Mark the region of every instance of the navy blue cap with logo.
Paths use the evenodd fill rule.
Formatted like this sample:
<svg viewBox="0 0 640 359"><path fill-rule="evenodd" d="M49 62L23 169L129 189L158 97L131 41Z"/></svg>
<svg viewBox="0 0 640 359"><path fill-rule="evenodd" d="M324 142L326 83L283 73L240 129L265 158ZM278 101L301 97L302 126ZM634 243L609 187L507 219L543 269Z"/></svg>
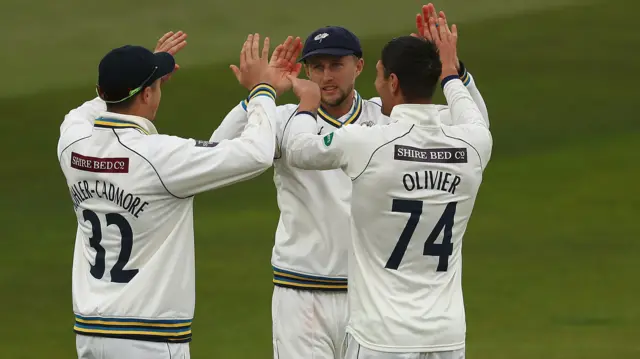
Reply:
<svg viewBox="0 0 640 359"><path fill-rule="evenodd" d="M314 31L306 40L302 51L302 55L299 61L304 61L310 57L319 55L342 56L354 55L361 58L363 53L360 42L357 36L345 28L338 26L327 26Z"/></svg>
<svg viewBox="0 0 640 359"><path fill-rule="evenodd" d="M174 71L175 63L175 59L171 54L164 52L154 53L147 49L140 46L127 45L112 50L104 56L99 65L99 71L97 89L98 94L106 103L120 103L134 96L145 88L151 85L158 79Z"/></svg>

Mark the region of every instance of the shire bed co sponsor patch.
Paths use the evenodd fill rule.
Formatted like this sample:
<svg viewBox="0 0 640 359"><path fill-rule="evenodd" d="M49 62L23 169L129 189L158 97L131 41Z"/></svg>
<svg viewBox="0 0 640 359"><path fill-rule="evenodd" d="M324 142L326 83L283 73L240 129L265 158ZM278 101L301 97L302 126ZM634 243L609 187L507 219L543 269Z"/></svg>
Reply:
<svg viewBox="0 0 640 359"><path fill-rule="evenodd" d="M419 162L446 163L468 163L467 148L441 148L423 149L407 146L399 145L395 145L394 158L396 160Z"/></svg>
<svg viewBox="0 0 640 359"><path fill-rule="evenodd" d="M71 162L71 167L79 170L92 172L109 173L129 173L129 158L101 158L86 156L73 152L72 151Z"/></svg>

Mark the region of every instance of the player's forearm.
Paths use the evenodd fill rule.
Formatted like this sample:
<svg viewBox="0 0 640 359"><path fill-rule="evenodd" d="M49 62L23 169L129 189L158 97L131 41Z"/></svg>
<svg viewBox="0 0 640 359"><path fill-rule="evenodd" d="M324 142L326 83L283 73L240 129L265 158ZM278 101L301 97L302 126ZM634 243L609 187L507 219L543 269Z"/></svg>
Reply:
<svg viewBox="0 0 640 359"><path fill-rule="evenodd" d="M475 80L471 79L471 83L467 86L468 92L469 90L470 95L477 106L485 122L487 128L489 128L490 124L487 106L480 92L476 86L474 81Z"/></svg>
<svg viewBox="0 0 640 359"><path fill-rule="evenodd" d="M276 143L276 118L277 114L275 102L275 91L270 87L264 86L265 90L256 89L247 106L247 123L238 140L245 146L246 152L246 156L242 156L248 161L244 164L240 162L240 166L246 165L248 170L257 169L265 169L272 165ZM259 91L274 91L264 95L255 95Z"/></svg>
<svg viewBox="0 0 640 359"><path fill-rule="evenodd" d="M315 131L317 127L315 118L312 113L299 112L293 120L293 124L289 127L285 135L286 160L290 166L308 170L325 170L341 168L341 155L338 149L330 147L331 142L334 135L333 133L324 136L316 135Z"/></svg>
<svg viewBox="0 0 640 359"><path fill-rule="evenodd" d="M276 109L274 100L269 98L260 98L250 101L248 108L248 122L244 130L239 137L229 140L224 140L217 144L212 142L210 149L204 148L196 149L181 163L177 165L181 168L166 172L173 173L179 173L184 183L180 186L185 189L179 193L191 195L222 187L250 179L266 171L272 164L275 147L275 123Z"/></svg>
<svg viewBox="0 0 640 359"><path fill-rule="evenodd" d="M222 135L223 131L227 133L239 131L237 135L234 135L231 139L236 138L241 144L245 146L247 156L242 156L247 160L246 163L239 163L239 167L247 166L249 170L255 166L261 168L265 166L268 168L272 163L275 151L276 141L275 135L277 110L275 104L275 91L270 85L258 85L251 91L247 101L247 105L242 107L238 106L225 119L229 119L229 125L220 131L220 141L226 139ZM243 123L237 119L245 119L247 120ZM229 117L234 115L234 119ZM219 137L214 133L214 137ZM238 125L241 124L242 128Z"/></svg>
<svg viewBox="0 0 640 359"><path fill-rule="evenodd" d="M459 67L458 71L460 79L466 87L470 94L473 100L478 107L488 127L489 127L489 119L487 107L485 102L481 94L476 85L474 77L470 74L463 63L459 61Z"/></svg>
<svg viewBox="0 0 640 359"><path fill-rule="evenodd" d="M225 117L218 127L213 133L209 141L218 142L227 139L232 139L238 137L240 135L247 124L248 118L246 108L241 104L239 104L231 110Z"/></svg>
<svg viewBox="0 0 640 359"><path fill-rule="evenodd" d="M259 84L258 86L249 92L248 96L237 105L228 113L210 138L210 141L217 142L227 139L237 138L243 131L247 124L248 118L247 114L249 101L256 93L260 91L261 88Z"/></svg>
<svg viewBox="0 0 640 359"><path fill-rule="evenodd" d="M468 89L463 84L461 80L456 76L449 76L442 81L443 90L449 106L451 114L451 125L462 125L467 124L480 125L487 128L488 126L478 106L473 99Z"/></svg>

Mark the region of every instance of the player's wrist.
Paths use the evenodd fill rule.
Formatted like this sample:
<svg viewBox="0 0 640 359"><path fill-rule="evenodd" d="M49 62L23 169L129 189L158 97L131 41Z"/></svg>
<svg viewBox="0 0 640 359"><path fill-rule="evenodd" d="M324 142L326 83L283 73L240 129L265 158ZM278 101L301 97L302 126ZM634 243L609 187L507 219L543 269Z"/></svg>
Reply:
<svg viewBox="0 0 640 359"><path fill-rule="evenodd" d="M276 92L277 96L281 96L291 89L291 84L289 83L281 84L283 83L274 83L274 85L273 86Z"/></svg>
<svg viewBox="0 0 640 359"><path fill-rule="evenodd" d="M463 62L459 60L458 63L459 63L458 70L458 76L465 86L466 86L470 83L471 79L471 78Z"/></svg>
<svg viewBox="0 0 640 359"><path fill-rule="evenodd" d="M309 116L313 118L313 119L317 119L317 111L299 110L298 110L296 114L296 116L308 115Z"/></svg>
<svg viewBox="0 0 640 359"><path fill-rule="evenodd" d="M450 74L444 75L443 73L443 76L441 80L441 85L444 90L446 84L453 80L460 80L459 76L455 73L454 74Z"/></svg>
<svg viewBox="0 0 640 359"><path fill-rule="evenodd" d="M260 96L268 97L275 101L277 94L275 88L271 85L267 83L259 83L253 87L250 91L248 97L243 101L245 108L247 103L253 99L257 97L262 97Z"/></svg>
<svg viewBox="0 0 640 359"><path fill-rule="evenodd" d="M442 67L440 79L443 81L447 78L453 76L457 78L459 78L458 70L457 70L455 66L451 65L449 66L444 66Z"/></svg>
<svg viewBox="0 0 640 359"><path fill-rule="evenodd" d="M463 76L466 71L466 69L464 64L462 61L458 60L456 68L459 76Z"/></svg>
<svg viewBox="0 0 640 359"><path fill-rule="evenodd" d="M313 102L311 102L301 101L298 108L298 113L305 112L312 113L315 118L318 109L318 105Z"/></svg>
<svg viewBox="0 0 640 359"><path fill-rule="evenodd" d="M310 91L303 91L299 95L300 103L299 101L298 111L306 111L314 113L317 113L319 106L320 108L321 98L319 88L314 84L315 88Z"/></svg>

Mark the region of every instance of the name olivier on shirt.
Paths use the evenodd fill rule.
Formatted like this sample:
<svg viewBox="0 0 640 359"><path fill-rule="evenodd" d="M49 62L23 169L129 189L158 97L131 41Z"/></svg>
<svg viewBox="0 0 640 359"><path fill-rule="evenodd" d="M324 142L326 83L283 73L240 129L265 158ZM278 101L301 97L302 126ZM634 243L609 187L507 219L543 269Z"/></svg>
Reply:
<svg viewBox="0 0 640 359"><path fill-rule="evenodd" d="M395 145L394 160L415 162L436 163L467 163L467 148L438 148L424 149L400 145ZM460 185L462 178L458 175L448 172L437 170L427 170L418 172L405 173L402 178L404 188L408 191L427 189L438 190L455 194L458 185Z"/></svg>

